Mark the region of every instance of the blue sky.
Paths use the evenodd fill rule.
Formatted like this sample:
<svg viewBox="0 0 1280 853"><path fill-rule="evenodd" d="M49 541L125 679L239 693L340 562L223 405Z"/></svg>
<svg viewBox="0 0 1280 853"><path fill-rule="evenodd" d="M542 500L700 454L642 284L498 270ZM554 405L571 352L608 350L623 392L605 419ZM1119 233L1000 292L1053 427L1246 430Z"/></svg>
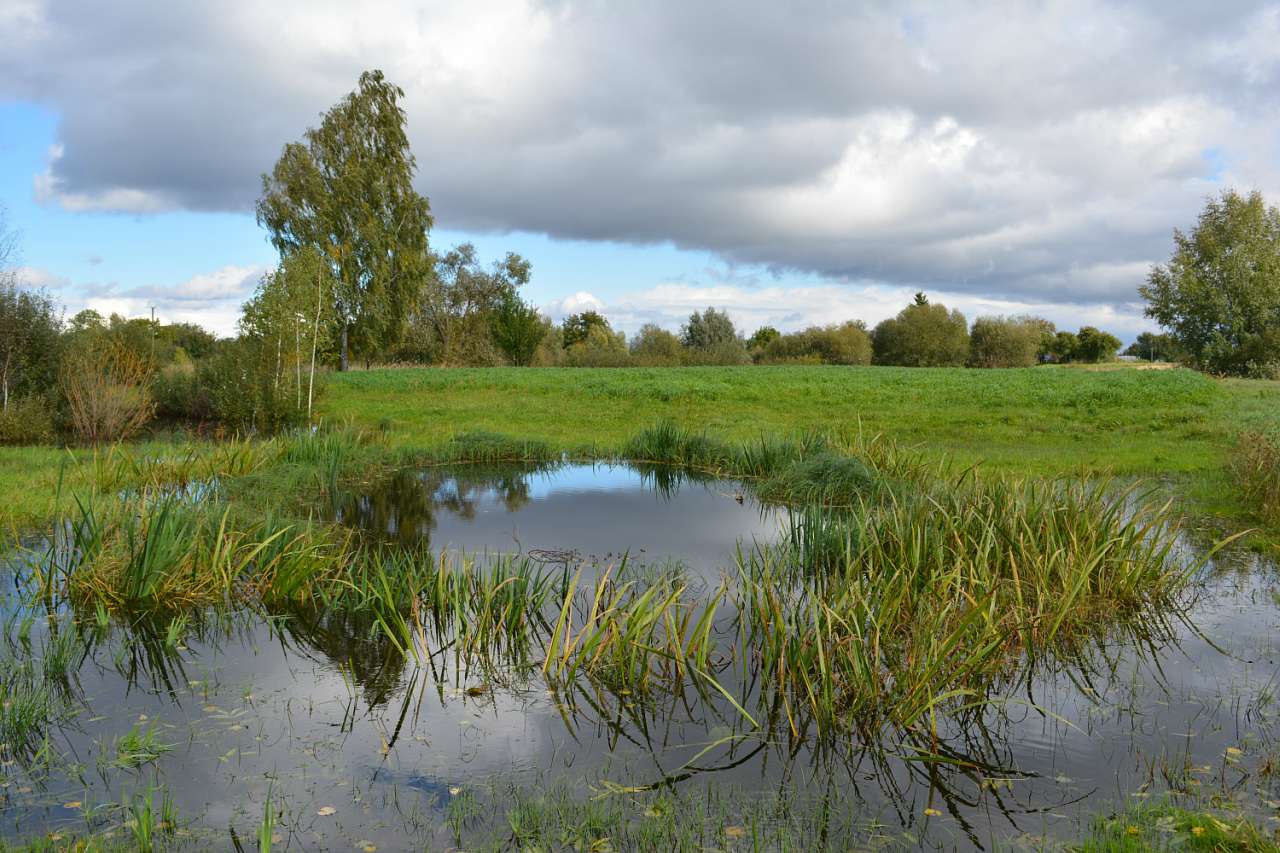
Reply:
<svg viewBox="0 0 1280 853"><path fill-rule="evenodd" d="M1272 108L1280 82L1280 6L1267 0L1236 0L1225 10L1200 3L1084 0L971 6L814 0L810 15L762 0L691 4L668 0L603 7L577 0L479 0L463 5L381 0L366 8L295 1L109 5L82 0L12 0L0 17L0 199L21 236L24 281L46 287L68 306L195 321L231 333L239 305L275 256L251 216L260 174L370 67L404 87L409 134L438 225L430 239L438 250L468 239L489 259L517 250L534 264L528 298L552 316L592 306L629 332L648 321L674 329L695 308L724 307L746 333L765 322L786 329L858 318L872 324L897 312L918 289L968 315L1037 313L1068 329L1091 323L1128 338L1149 327L1137 292L1152 264L1169 257L1172 229L1191 226L1206 197L1230 186L1280 198L1280 120Z"/></svg>

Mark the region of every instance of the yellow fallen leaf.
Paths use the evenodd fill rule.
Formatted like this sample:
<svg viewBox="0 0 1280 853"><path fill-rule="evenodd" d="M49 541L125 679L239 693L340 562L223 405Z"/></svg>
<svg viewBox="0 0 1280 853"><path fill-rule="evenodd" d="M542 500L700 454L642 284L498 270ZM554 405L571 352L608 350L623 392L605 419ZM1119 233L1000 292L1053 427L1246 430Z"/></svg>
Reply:
<svg viewBox="0 0 1280 853"><path fill-rule="evenodd" d="M317 815L322 817L326 816L330 816L336 813L336 808L331 806L323 806L317 810Z"/></svg>
<svg viewBox="0 0 1280 853"><path fill-rule="evenodd" d="M1133 825L1129 825L1126 830L1127 835L1138 835L1140 832L1138 828Z"/></svg>
<svg viewBox="0 0 1280 853"><path fill-rule="evenodd" d="M1192 834L1198 836L1203 834L1206 830L1201 826L1194 826L1190 829Z"/></svg>
<svg viewBox="0 0 1280 853"><path fill-rule="evenodd" d="M366 853L374 853L377 849L376 845L370 841L363 840L356 843L356 847Z"/></svg>
<svg viewBox="0 0 1280 853"><path fill-rule="evenodd" d="M932 808L926 808L924 811L924 815L929 816L941 816L942 812L936 809Z"/></svg>
<svg viewBox="0 0 1280 853"><path fill-rule="evenodd" d="M462 792L462 788L454 786L449 788L449 792L450 796L458 796Z"/></svg>
<svg viewBox="0 0 1280 853"><path fill-rule="evenodd" d="M1226 754L1230 756L1238 756L1243 755L1243 750L1236 747L1228 747L1226 750Z"/></svg>
<svg viewBox="0 0 1280 853"><path fill-rule="evenodd" d="M80 809L83 805L81 801L70 801L63 804L63 807L67 809Z"/></svg>
<svg viewBox="0 0 1280 853"><path fill-rule="evenodd" d="M743 827L735 825L731 825L724 828L724 833L726 837L735 839L743 837L746 833Z"/></svg>

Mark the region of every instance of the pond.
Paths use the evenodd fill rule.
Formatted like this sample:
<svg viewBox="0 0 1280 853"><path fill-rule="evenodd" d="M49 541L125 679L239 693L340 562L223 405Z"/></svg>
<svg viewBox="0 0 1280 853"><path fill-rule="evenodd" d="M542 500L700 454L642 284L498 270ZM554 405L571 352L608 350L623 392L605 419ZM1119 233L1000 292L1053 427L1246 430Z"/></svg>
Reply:
<svg viewBox="0 0 1280 853"><path fill-rule="evenodd" d="M964 728L941 726L941 762L924 762L908 737L867 733L830 742L760 736L721 695L639 698L585 685L569 692L549 688L536 671L500 681L458 668L420 666L374 638L358 617L319 608L267 615L243 610L151 623L103 626L61 687L68 712L62 724L10 749L23 759L4 763L0 810L9 837L93 829L124 834L141 797L170 801L184 837L197 847L253 846L267 797L285 811L273 831L279 849L433 849L512 839L505 812L522 792L566 791L622 810L640 821L652 819L651 789L709 802L709 790L735 793L711 809L729 826L750 824L752 802L786 803L789 809L826 809L862 840L939 849L984 849L1073 837L1089 817L1168 790L1224 790L1269 819L1278 796L1258 764L1273 754L1280 636L1272 565L1215 565L1186 610L1147 630L1113 633L1073 661L1042 661L1011 676L1004 697ZM604 569L625 559L636 573L680 573L706 589L734 575L735 552L787 535L787 511L759 505L739 483L623 466L568 465L555 467L467 466L404 471L368 490L333 501L332 517L373 537L471 553L519 553L551 565ZM38 621L28 627L36 647L51 642ZM6 716L4 738L20 735Z"/></svg>

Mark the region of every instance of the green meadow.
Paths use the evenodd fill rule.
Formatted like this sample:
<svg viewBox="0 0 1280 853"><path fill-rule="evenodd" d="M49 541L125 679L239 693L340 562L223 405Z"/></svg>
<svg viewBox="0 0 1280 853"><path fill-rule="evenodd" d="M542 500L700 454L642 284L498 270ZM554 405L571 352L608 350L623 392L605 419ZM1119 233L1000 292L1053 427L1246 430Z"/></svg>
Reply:
<svg viewBox="0 0 1280 853"><path fill-rule="evenodd" d="M427 453L460 434L482 431L540 443L584 457L614 454L634 433L661 420L731 441L817 430L880 435L934 457L991 471L1046 476L1089 474L1159 478L1200 508L1247 524L1254 521L1234 493L1227 467L1239 433L1280 429L1280 382L1214 378L1186 369L1145 370L1125 367L1103 370L1063 367L993 370L817 366L754 366L746 367L529 369L515 368L389 368L331 374L320 410L328 424L348 423L379 436L381 445L400 454ZM45 517L60 478L93 451L0 447L0 519L9 524ZM138 444L140 454L205 453L204 442L163 434Z"/></svg>

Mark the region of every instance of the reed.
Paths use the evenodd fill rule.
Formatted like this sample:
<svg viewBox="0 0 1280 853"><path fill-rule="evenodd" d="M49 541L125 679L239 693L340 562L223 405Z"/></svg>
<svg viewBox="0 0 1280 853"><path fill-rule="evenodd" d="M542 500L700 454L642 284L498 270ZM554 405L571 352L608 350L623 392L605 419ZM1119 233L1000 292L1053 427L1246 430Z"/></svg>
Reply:
<svg viewBox="0 0 1280 853"><path fill-rule="evenodd" d="M1109 482L981 480L963 476L928 494L863 503L856 511L812 510L798 517L790 537L779 544L741 555L737 634L745 677L760 673L760 700L798 736L811 724L824 732L850 725L874 727L885 721L912 728L942 707L980 701L994 679L1007 672L1019 656L1061 650L1106 622L1139 618L1156 609L1171 606L1210 554L1188 564L1176 560L1177 524L1169 504L1155 505Z"/></svg>
<svg viewBox="0 0 1280 853"><path fill-rule="evenodd" d="M646 692L655 687L677 693L688 678L696 677L708 679L715 650L712 630L718 608L727 592L723 585L705 602L698 604L686 600L684 584L661 582L643 589L631 581L617 582L610 568L579 596L580 569L565 587L560 611L545 651L543 674L556 683L569 683L582 674L615 690Z"/></svg>
<svg viewBox="0 0 1280 853"><path fill-rule="evenodd" d="M360 579L355 586L362 594L348 605L371 608L381 629L401 653L421 664L438 661L448 653L460 670L479 666L489 678L504 678L504 671L528 669L535 660L538 639L548 631L547 608L556 598L557 585L563 581L561 573L548 573L527 559L503 555L482 563L468 556L431 555L411 551L379 550L367 553L360 565Z"/></svg>

